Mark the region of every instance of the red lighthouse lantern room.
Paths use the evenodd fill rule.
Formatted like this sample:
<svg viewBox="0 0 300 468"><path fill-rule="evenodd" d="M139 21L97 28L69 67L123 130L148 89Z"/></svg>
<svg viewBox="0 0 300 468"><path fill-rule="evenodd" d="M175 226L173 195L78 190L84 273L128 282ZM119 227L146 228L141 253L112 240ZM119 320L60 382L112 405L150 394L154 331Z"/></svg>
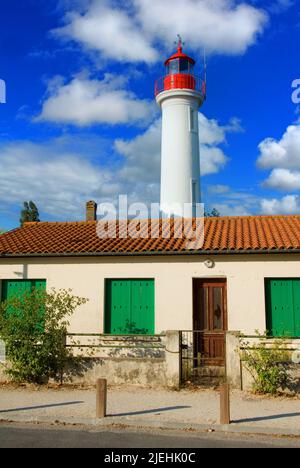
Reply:
<svg viewBox="0 0 300 468"><path fill-rule="evenodd" d="M181 37L179 36L177 52L167 59L165 62L166 71L165 76L157 80L155 87L155 94L156 96L162 92L177 89L188 89L200 92L205 99L205 80L200 79L200 77L195 76L194 72L195 60L184 53L183 52L183 45Z"/></svg>

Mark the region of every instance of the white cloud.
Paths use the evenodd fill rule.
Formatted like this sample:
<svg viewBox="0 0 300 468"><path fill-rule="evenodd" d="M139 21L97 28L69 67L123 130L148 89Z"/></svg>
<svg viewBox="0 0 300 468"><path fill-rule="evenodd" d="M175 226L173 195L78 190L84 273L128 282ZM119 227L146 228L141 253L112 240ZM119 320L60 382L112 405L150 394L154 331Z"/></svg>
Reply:
<svg viewBox="0 0 300 468"><path fill-rule="evenodd" d="M235 194L240 196L240 199L235 198L233 193L232 199L228 193L228 198L224 195L224 202L217 198L215 201L211 201L210 205L218 210L222 216L247 216L255 214L259 211L262 215L300 214L300 196L296 195L289 195L285 196L280 199L274 198L270 199L262 198L247 193Z"/></svg>
<svg viewBox="0 0 300 468"><path fill-rule="evenodd" d="M43 104L41 113L34 121L46 121L56 123L71 124L83 127L95 124L134 124L139 126L145 125L155 117L156 109L155 104L147 100L138 99L134 93L126 89L123 77L118 77L107 74L102 81L91 79L83 75L75 77L68 83L64 83L61 77L57 77L50 81L48 85L48 96Z"/></svg>
<svg viewBox="0 0 300 468"><path fill-rule="evenodd" d="M65 26L53 31L57 36L75 41L87 49L100 52L102 56L119 61L151 63L158 60L160 56L154 46L158 43L166 45L165 49L169 49L177 32L181 33L191 48L198 50L206 48L208 52L222 53L231 55L244 53L248 47L255 43L258 34L262 33L269 17L261 10L245 2L241 3L235 0L185 0L184 4L181 0L129 0L122 5L116 3L112 0L92 0L83 12L75 9L68 10L65 19Z"/></svg>
<svg viewBox="0 0 300 468"><path fill-rule="evenodd" d="M245 206L241 204L236 204L216 203L213 205L217 210L221 216L247 216L251 215L251 211Z"/></svg>
<svg viewBox="0 0 300 468"><path fill-rule="evenodd" d="M260 196L253 193L251 189L236 190L231 187L222 186L218 189L219 186L207 186L206 202L209 209L216 208L222 216L247 216L255 214L271 215L290 214L300 214L300 196L295 194L291 195L286 195L279 199L275 198L268 199Z"/></svg>
<svg viewBox="0 0 300 468"><path fill-rule="evenodd" d="M130 62L139 61L152 62L158 60L158 54L144 35L140 27L129 13L119 8L114 8L109 6L109 2L95 0L83 14L73 11L66 16L67 25L55 31L55 34L62 37L72 39L82 44L85 48L100 51L104 57L110 58L119 61L126 61Z"/></svg>
<svg viewBox="0 0 300 468"><path fill-rule="evenodd" d="M217 147L209 146L200 144L200 165L201 175L204 176L209 174L218 173L222 169L223 169L226 164L230 159L224 154L223 150Z"/></svg>
<svg viewBox="0 0 300 468"><path fill-rule="evenodd" d="M227 125L221 126L216 119L209 119L203 114L199 112L199 130L200 140L203 145L217 145L222 143L226 143L226 133L236 133L244 131L238 118L232 118Z"/></svg>
<svg viewBox="0 0 300 468"><path fill-rule="evenodd" d="M126 163L120 173L121 177L129 183L154 184L157 193L157 184L159 183L160 171L161 135L161 119L157 119L145 132L130 140L119 139L115 143L115 148L118 153L125 157ZM226 142L226 136L229 131L236 131L240 127L237 123L237 119L233 119L228 125L222 126L214 119L210 120L206 118L203 114L199 113L200 151L201 175L204 176L210 174L219 172L225 166L229 159L218 145Z"/></svg>
<svg viewBox="0 0 300 468"><path fill-rule="evenodd" d="M289 126L280 140L269 138L262 141L259 145L260 155L257 162L258 167L262 169L273 169L263 185L268 188L290 191L300 190L300 122L298 121L293 125Z"/></svg>
<svg viewBox="0 0 300 468"><path fill-rule="evenodd" d="M300 171L293 171L286 169L277 168L273 170L268 178L264 183L264 187L271 188L279 190L287 191L291 191L300 190Z"/></svg>
<svg viewBox="0 0 300 468"><path fill-rule="evenodd" d="M201 170L201 175L213 174L219 172L226 164L229 160L229 159L218 145L226 143L226 137L228 133L239 132L243 131L239 119L233 117L228 124L224 126L220 125L216 119L209 119L203 114L199 112L199 126L200 148L201 158L200 156Z"/></svg>
<svg viewBox="0 0 300 468"><path fill-rule="evenodd" d="M159 164L157 165L158 171L154 170L150 146L147 153L141 151L140 157L135 159L131 152L135 146L138 153L138 143L132 143L131 149L127 149L128 157L125 156L126 150L124 146L122 155L112 151L113 143L89 134L78 136L70 135L38 143L30 141L23 141L8 143L0 145L0 209L4 212L15 206L21 206L24 200L34 200L42 213L42 217L49 216L60 220L84 219L84 212L85 202L90 199L94 199L99 202L114 202L119 194L127 194L130 201L159 202ZM151 141L151 127L148 134Z"/></svg>
<svg viewBox="0 0 300 468"><path fill-rule="evenodd" d="M260 199L253 191L251 187L248 188L238 189L225 185L209 185L204 188L206 188L205 199L209 209L216 208L222 216L249 216L258 212L260 205Z"/></svg>
<svg viewBox="0 0 300 468"><path fill-rule="evenodd" d="M268 138L262 141L259 145L260 155L257 163L259 167L264 169L278 167L288 169L300 169L300 122L293 125L289 126L282 137L279 141L273 138Z"/></svg>
<svg viewBox="0 0 300 468"><path fill-rule="evenodd" d="M300 214L300 195L287 195L279 199L275 198L268 199L260 196L252 192L251 188L247 189L237 190L227 186L220 186L210 186L206 187L207 193L205 197L208 209L216 208L222 216L247 216L255 214L271 215L286 214Z"/></svg>
<svg viewBox="0 0 300 468"><path fill-rule="evenodd" d="M84 157L85 152L96 149L90 147L90 142L85 146L73 136L69 138L65 137L41 143L35 143L28 141L21 141L0 146L0 206L4 211L8 205L21 205L23 201L31 199L35 201L42 212L60 219L80 219L83 214L85 201L93 197L109 198L119 191L119 185L113 176L113 172L94 164L92 160ZM101 147L101 140L98 138L99 152Z"/></svg>
<svg viewBox="0 0 300 468"><path fill-rule="evenodd" d="M83 207L86 199L94 198L98 201L111 201L120 193L128 195L130 201L159 202L160 172L161 120L158 119L144 132L130 140L116 140L114 144L109 145L96 138L93 143L90 136L83 137L59 139L39 145L31 143L19 143L3 148L0 152L0 163L5 167L7 186L3 185L3 192L0 191L0 199L13 203L20 203L20 200L31 198L38 201L44 212L61 217L64 213L68 213L67 217L78 216L78 209ZM211 145L201 143L201 157L202 175L219 172L228 159L217 145L226 140L226 130L216 120L211 121L202 116L201 121L206 128L206 136L201 140ZM93 162L96 154L98 159L103 147L102 159L106 161L102 166ZM105 157L110 151L110 160ZM58 171L58 176L53 175Z"/></svg>
<svg viewBox="0 0 300 468"><path fill-rule="evenodd" d="M222 195L226 194L229 192L230 188L228 185L224 185L218 184L216 185L211 185L207 187L208 192L209 194Z"/></svg>
<svg viewBox="0 0 300 468"><path fill-rule="evenodd" d="M224 142L225 138L226 128L219 125L215 119L209 119L203 114L199 112L199 133L201 140L201 144L212 145L219 144Z"/></svg>
<svg viewBox="0 0 300 468"><path fill-rule="evenodd" d="M180 32L191 47L197 49L205 47L208 51L229 54L240 54L245 52L247 48L255 42L257 34L262 32L267 20L266 13L246 3L242 3L232 0L185 0L184 4L181 0L134 0L137 10L137 15L145 30L161 40L173 41L174 31Z"/></svg>
<svg viewBox="0 0 300 468"><path fill-rule="evenodd" d="M300 196L294 195L287 195L280 199L272 198L274 199L261 199L261 212L268 215L283 214L300 214Z"/></svg>
<svg viewBox="0 0 300 468"><path fill-rule="evenodd" d="M138 181L156 183L159 181L160 171L161 130L161 119L159 119L151 125L143 134L139 135L131 140L126 140L118 139L115 143L115 150L126 158L126 164L121 171L121 176L129 182L127 183L135 183Z"/></svg>
<svg viewBox="0 0 300 468"><path fill-rule="evenodd" d="M160 172L161 120L158 119L145 131L134 138L126 140L106 141L90 133L74 135L68 135L39 143L28 141L11 142L0 145L0 207L4 212L8 207L21 206L23 201L31 199L35 201L43 214L51 216L56 219L84 219L84 207L87 200L92 198L99 202L114 201L119 194L127 194L130 201L159 202ZM211 121L202 115L200 121L207 127L201 145L201 157L202 175L219 172L228 159L218 145L226 141L227 131L215 120Z"/></svg>

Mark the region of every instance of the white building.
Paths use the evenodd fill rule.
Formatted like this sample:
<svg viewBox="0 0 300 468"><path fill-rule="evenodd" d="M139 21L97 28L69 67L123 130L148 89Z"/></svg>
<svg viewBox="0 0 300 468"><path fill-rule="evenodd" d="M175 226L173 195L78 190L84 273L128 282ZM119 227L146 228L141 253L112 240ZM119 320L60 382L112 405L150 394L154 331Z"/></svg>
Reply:
<svg viewBox="0 0 300 468"><path fill-rule="evenodd" d="M100 239L97 235L97 221L61 223L27 223L22 227L0 236L0 280L3 301L23 284L51 288L70 288L75 295L88 298L89 302L78 310L71 320L70 333L119 335L120 334L149 335L160 334L168 330L198 330L202 332L199 343L199 347L208 364L223 365L225 357L224 336L227 330L253 335L256 330L269 330L272 336L300 336L300 216L255 216L253 217L209 218L205 221L205 239L203 247L198 250L186 250L186 239L177 239L171 222L171 237L167 239L161 236L157 239L146 238L132 239Z"/></svg>

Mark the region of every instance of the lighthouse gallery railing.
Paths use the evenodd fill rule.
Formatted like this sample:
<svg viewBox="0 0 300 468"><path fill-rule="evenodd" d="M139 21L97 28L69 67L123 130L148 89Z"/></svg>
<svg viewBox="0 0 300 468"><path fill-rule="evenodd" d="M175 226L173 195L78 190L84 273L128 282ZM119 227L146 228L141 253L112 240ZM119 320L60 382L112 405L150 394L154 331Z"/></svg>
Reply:
<svg viewBox="0 0 300 468"><path fill-rule="evenodd" d="M201 77L196 75L188 74L175 74L173 75L165 75L157 79L155 83L155 96L165 91L173 89L190 89L199 92L204 100L206 99L206 81Z"/></svg>

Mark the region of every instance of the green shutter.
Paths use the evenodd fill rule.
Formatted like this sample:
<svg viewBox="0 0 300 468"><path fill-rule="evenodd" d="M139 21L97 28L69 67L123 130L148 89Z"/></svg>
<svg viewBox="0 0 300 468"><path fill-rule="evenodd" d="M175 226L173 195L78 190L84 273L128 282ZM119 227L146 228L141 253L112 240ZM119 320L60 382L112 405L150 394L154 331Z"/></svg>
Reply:
<svg viewBox="0 0 300 468"><path fill-rule="evenodd" d="M42 291L46 291L46 280L36 280L32 281L32 286L36 288L38 290Z"/></svg>
<svg viewBox="0 0 300 468"><path fill-rule="evenodd" d="M2 283L2 300L6 300L13 297L17 297L29 291L33 288L40 290L46 290L46 280L3 280Z"/></svg>
<svg viewBox="0 0 300 468"><path fill-rule="evenodd" d="M154 334L154 280L136 280L132 282L132 304L131 313L132 333L141 334Z"/></svg>
<svg viewBox="0 0 300 468"><path fill-rule="evenodd" d="M2 290L2 300L5 300L20 296L25 293L25 292L30 291L31 286L31 282L29 281L18 280L14 281L3 281Z"/></svg>
<svg viewBox="0 0 300 468"><path fill-rule="evenodd" d="M154 334L154 280L126 280L106 280L105 308L105 333L116 334Z"/></svg>
<svg viewBox="0 0 300 468"><path fill-rule="evenodd" d="M267 329L272 336L300 336L300 279L272 279L266 281L266 301L267 323Z"/></svg>
<svg viewBox="0 0 300 468"><path fill-rule="evenodd" d="M30 281L16 280L14 281L3 281L2 288L2 300L8 300L13 298L17 298L21 296L26 292L30 291L31 285ZM19 310L15 310L15 308L9 307L11 308L7 309L7 313L10 314L14 313L18 315L19 316L21 316L21 312Z"/></svg>
<svg viewBox="0 0 300 468"><path fill-rule="evenodd" d="M130 282L125 280L117 281L119 280L112 280L114 281L108 282L107 293L106 325L105 332L115 334L125 334L129 333L130 319L130 299L131 293L130 286Z"/></svg>
<svg viewBox="0 0 300 468"><path fill-rule="evenodd" d="M44 280L34 280L32 281L31 282L31 287L36 289L37 290L42 291L46 291L46 281ZM40 313L41 319L37 324L37 328L40 332L44 332L45 331L44 316L44 312L45 312L44 308L41 308Z"/></svg>
<svg viewBox="0 0 300 468"><path fill-rule="evenodd" d="M300 337L300 279L297 279L293 280L293 294L294 314L295 332L295 336Z"/></svg>
<svg viewBox="0 0 300 468"><path fill-rule="evenodd" d="M21 296L26 292L30 292L33 288L44 291L46 290L46 280L3 280L2 283L2 298L1 296L2 301ZM42 321L36 325L43 331L44 327ZM41 311L41 318L43 315L43 311Z"/></svg>

